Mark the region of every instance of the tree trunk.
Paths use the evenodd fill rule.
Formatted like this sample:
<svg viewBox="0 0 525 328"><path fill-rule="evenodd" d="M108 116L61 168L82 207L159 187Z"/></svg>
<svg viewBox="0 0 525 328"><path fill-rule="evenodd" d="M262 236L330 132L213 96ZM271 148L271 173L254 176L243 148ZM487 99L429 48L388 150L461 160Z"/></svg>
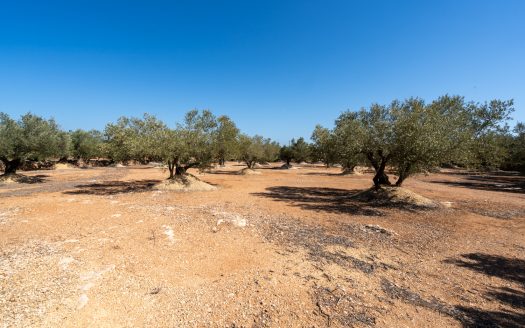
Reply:
<svg viewBox="0 0 525 328"><path fill-rule="evenodd" d="M21 160L19 159L14 159L10 161L8 160L3 160L3 162L5 166L4 175L12 174L16 174L17 169L18 169L21 164Z"/></svg>
<svg viewBox="0 0 525 328"><path fill-rule="evenodd" d="M175 166L175 162L170 160L169 162L168 160L168 167L170 175L169 174L169 179L172 179L174 176Z"/></svg>
<svg viewBox="0 0 525 328"><path fill-rule="evenodd" d="M286 159L286 164L289 168L291 160L291 159Z"/></svg>
<svg viewBox="0 0 525 328"><path fill-rule="evenodd" d="M400 187L405 179L409 176L410 165L407 165L406 167L401 170L400 169L398 180L397 180L395 185L398 187Z"/></svg>
<svg viewBox="0 0 525 328"><path fill-rule="evenodd" d="M387 161L387 159L383 158L385 159L382 159L380 164L376 169L376 173L373 179L374 185L377 189L378 188L382 185L391 185L388 175L385 173L385 169Z"/></svg>
<svg viewBox="0 0 525 328"><path fill-rule="evenodd" d="M223 157L222 156L219 160L219 165L222 167L226 166L225 165L225 158Z"/></svg>
<svg viewBox="0 0 525 328"><path fill-rule="evenodd" d="M396 180L395 186L400 187L405 179L406 179L406 176L402 175L400 175L397 181Z"/></svg>
<svg viewBox="0 0 525 328"><path fill-rule="evenodd" d="M187 167L185 166L177 165L176 168L175 172L175 176L181 176L186 174Z"/></svg>
<svg viewBox="0 0 525 328"><path fill-rule="evenodd" d="M382 185L391 185L388 175L385 172L386 165L389 159L389 156L384 157L381 151L379 154L381 161L379 162L375 159L373 153L369 152L366 155L371 164L375 170L376 173L373 179L374 185L377 189Z"/></svg>
<svg viewBox="0 0 525 328"><path fill-rule="evenodd" d="M351 174L355 173L354 171L355 167L355 166L356 165L352 166L345 165L344 169L343 170L343 174Z"/></svg>

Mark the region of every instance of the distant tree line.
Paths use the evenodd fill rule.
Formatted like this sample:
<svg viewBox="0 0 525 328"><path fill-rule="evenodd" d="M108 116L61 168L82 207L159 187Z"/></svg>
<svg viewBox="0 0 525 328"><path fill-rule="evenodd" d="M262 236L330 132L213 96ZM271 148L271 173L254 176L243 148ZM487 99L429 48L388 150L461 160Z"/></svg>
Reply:
<svg viewBox="0 0 525 328"><path fill-rule="evenodd" d="M513 101L492 100L484 103L466 102L463 97L445 95L427 104L420 98L412 98L402 101L396 100L387 105L374 104L358 111L344 111L336 120L332 129L316 125L309 143L303 138L294 139L282 146L268 138L243 134L228 116L215 117L209 110L187 112L182 122L171 128L154 116L145 113L143 117L122 117L115 122L107 124L104 131L90 130L62 131L53 119L47 120L32 114L27 114L16 120L0 112L0 161L4 167L4 174L14 174L26 160L39 161L50 159L74 159L79 162L87 162L96 158L103 158L113 162L162 162L167 165L170 178L185 174L189 168L207 169L214 163L222 165L228 160L242 161L251 169L257 164L281 160L285 162L284 168L291 167L293 162L321 162L328 166L339 165L346 172L351 172L358 166L372 167L374 171L373 183L377 187L384 185L401 186L409 176L443 166L456 166L481 170L505 169L525 172L525 125L518 122L512 130L508 125L513 109ZM393 173L396 177L394 182L387 172Z"/></svg>
<svg viewBox="0 0 525 328"><path fill-rule="evenodd" d="M126 163L133 161L145 164L154 161L163 162L167 165L170 178L185 174L189 168L207 169L215 162L223 166L226 160L236 160L245 162L251 169L256 163L272 162L279 159L279 144L267 138L242 134L233 121L227 116L216 117L208 110L193 110L186 113L182 123L176 124L175 128L170 128L163 122L152 115L146 114L141 118L131 117L121 117L114 123L107 124L104 131L90 130L78 130L67 132L60 130L53 119L47 120L32 114L23 115L19 120L14 120L4 113L0 113L0 161L4 167L4 174L14 174L26 160L39 161L50 159L73 159L78 162L87 162L93 159L107 159L115 163Z"/></svg>

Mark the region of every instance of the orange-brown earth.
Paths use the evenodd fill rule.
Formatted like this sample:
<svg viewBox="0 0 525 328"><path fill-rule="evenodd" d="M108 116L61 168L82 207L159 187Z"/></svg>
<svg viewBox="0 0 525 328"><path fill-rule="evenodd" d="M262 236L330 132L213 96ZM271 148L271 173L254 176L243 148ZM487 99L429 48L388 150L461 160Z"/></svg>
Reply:
<svg viewBox="0 0 525 328"><path fill-rule="evenodd" d="M167 176L163 169L144 166L117 168L64 169L52 171L23 172L35 183L0 185L0 327L168 326L173 327L428 327L489 326L518 327L525 325L525 178L508 174L474 175L454 170L408 179L406 188L443 204L439 209L429 210L375 205L353 199L350 195L370 187L371 175L340 175L339 170L308 166L287 170L260 168L261 175L238 175L241 165L230 164L198 177L217 186L218 191L180 192L157 190L152 187Z"/></svg>

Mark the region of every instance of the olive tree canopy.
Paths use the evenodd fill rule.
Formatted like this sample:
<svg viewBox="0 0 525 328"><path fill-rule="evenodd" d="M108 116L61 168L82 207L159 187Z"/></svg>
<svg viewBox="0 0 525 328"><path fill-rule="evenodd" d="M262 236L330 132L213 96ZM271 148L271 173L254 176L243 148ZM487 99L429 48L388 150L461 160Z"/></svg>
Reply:
<svg viewBox="0 0 525 328"><path fill-rule="evenodd" d="M111 123L107 125L105 129L106 147L108 154L112 160L126 162L131 160L135 160L142 163L146 163L152 160L160 159L158 139L159 131L166 129L166 125L154 116L149 114L144 114L142 118L128 117L120 117L116 124Z"/></svg>
<svg viewBox="0 0 525 328"><path fill-rule="evenodd" d="M195 168L204 169L210 167L214 159L214 151L217 122L216 118L210 111L206 110L201 111L193 110L186 113L183 124L178 124L174 130L164 129L159 131L159 136L156 141L162 158L168 165L170 174L169 178L185 175L189 168Z"/></svg>
<svg viewBox="0 0 525 328"><path fill-rule="evenodd" d="M53 119L47 120L38 116L29 113L24 115L18 120L14 120L4 113L0 113L0 161L2 161L5 167L4 174L14 174L24 160L28 159L33 160L43 160L55 157L61 157L67 153L67 135L61 130Z"/></svg>
<svg viewBox="0 0 525 328"><path fill-rule="evenodd" d="M239 130L233 121L227 116L221 116L217 118L217 127L214 138L214 149L215 155L219 163L219 165L223 166L226 160L233 158L236 156L238 149L238 144Z"/></svg>
<svg viewBox="0 0 525 328"><path fill-rule="evenodd" d="M70 148L70 155L77 159L82 159L83 161L87 161L92 158L99 157L103 157L103 135L100 131L96 130L85 131L85 130L78 129L70 133L70 137L71 143Z"/></svg>
<svg viewBox="0 0 525 328"><path fill-rule="evenodd" d="M356 164L362 155L375 170L373 181L375 186L390 185L391 181L385 171L387 166L393 168L398 178L395 184L400 187L405 179L413 174L426 171L442 164L451 162L467 164L476 159L476 151L481 137L502 129L512 110L512 101L504 101L494 100L487 104L466 103L463 97L455 96L443 96L428 104L418 98L411 98L404 101L394 101L388 106L375 104L356 113L348 112L341 114L337 121L334 133L338 146L340 159L345 158Z"/></svg>
<svg viewBox="0 0 525 328"><path fill-rule="evenodd" d="M311 137L312 142L310 154L312 159L315 161L321 161L328 167L338 162L339 157L337 153L336 140L333 132L326 128L320 125L316 125L312 134Z"/></svg>
<svg viewBox="0 0 525 328"><path fill-rule="evenodd" d="M278 157L280 148L279 144L263 137L258 135L252 137L242 134L239 138L239 159L245 163L249 169L253 168L256 163L268 162L276 160Z"/></svg>

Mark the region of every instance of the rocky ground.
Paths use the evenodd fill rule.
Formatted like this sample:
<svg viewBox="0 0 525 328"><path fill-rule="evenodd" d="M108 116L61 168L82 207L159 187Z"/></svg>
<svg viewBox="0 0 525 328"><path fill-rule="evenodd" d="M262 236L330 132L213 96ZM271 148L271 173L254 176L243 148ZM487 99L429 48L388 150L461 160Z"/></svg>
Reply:
<svg viewBox="0 0 525 328"><path fill-rule="evenodd" d="M22 173L33 178L26 183L0 185L0 327L116 327L123 326L198 327L520 327L525 325L525 178L506 173L475 175L453 170L408 179L407 188L442 205L435 210L360 201L351 195L370 187L371 175L340 175L337 169L303 166L293 170L258 168L256 175L237 174L243 167L233 162L224 167L197 177L217 187L214 191L178 192L153 188L168 175L163 169L144 166L119 168L65 169Z"/></svg>

